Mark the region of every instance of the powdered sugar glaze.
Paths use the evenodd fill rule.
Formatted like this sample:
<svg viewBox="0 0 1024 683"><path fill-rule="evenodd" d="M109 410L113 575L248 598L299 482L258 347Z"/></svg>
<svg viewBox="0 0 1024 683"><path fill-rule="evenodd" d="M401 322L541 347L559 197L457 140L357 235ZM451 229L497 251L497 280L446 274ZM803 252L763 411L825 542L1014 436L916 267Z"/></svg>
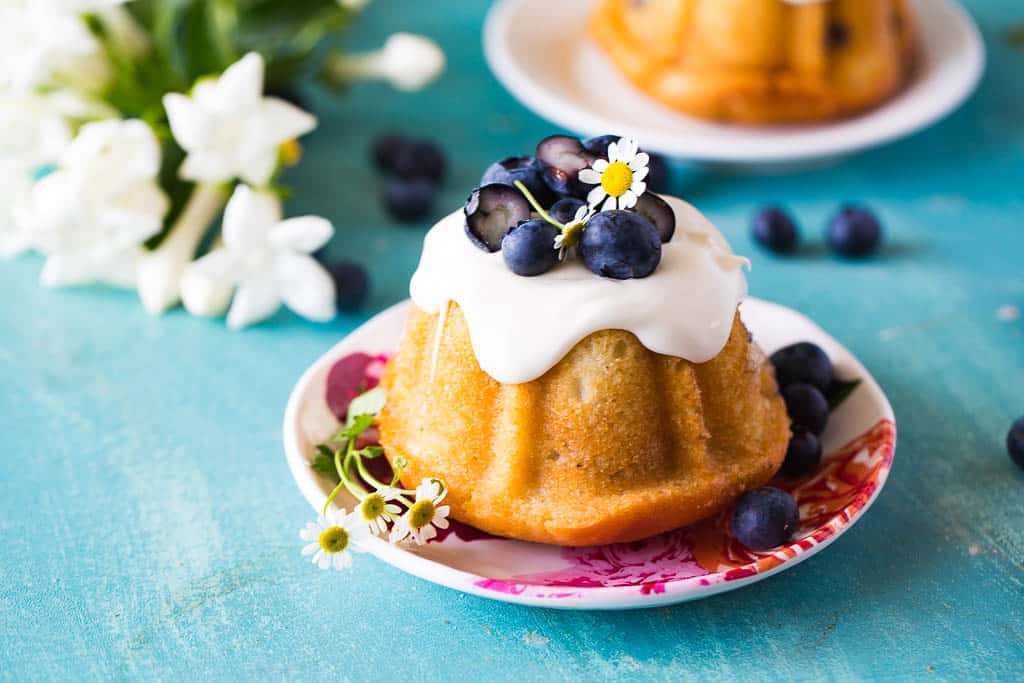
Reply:
<svg viewBox="0 0 1024 683"><path fill-rule="evenodd" d="M427 233L419 266L410 283L411 298L418 307L430 313L442 312L450 301L457 302L466 319L474 352L482 369L500 383L515 384L537 379L564 357L576 343L598 330L617 329L630 331L651 351L700 363L715 357L727 342L736 308L748 292L743 267L750 262L733 254L726 240L710 222L691 205L673 197L663 197L675 211L677 225L674 237L663 246L661 264L648 278L620 281L596 276L575 258L565 261L541 277L518 277L507 268L500 252L489 254L473 245L464 232L464 216L460 210L443 219Z"/></svg>

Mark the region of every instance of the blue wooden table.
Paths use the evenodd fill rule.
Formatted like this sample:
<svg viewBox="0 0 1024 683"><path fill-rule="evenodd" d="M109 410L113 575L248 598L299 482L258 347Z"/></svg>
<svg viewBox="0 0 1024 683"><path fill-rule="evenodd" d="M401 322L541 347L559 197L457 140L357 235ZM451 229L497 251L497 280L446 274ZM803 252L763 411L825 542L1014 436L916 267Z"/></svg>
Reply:
<svg viewBox="0 0 1024 683"><path fill-rule="evenodd" d="M280 443L281 412L293 383L308 364L372 313L404 297L426 226L397 227L375 201L383 183L365 162L369 136L388 127L442 138L454 169L436 207L439 215L459 205L485 164L510 152L525 150L552 128L514 102L488 73L477 37L488 2L416 3L381 0L370 7L351 43L369 47L398 27L430 34L444 44L450 71L436 87L414 96L362 85L343 100L311 93L322 126L307 140L305 160L287 179L297 188L290 213L321 212L340 226L331 253L368 263L375 288L365 311L326 325L307 324L286 313L244 334L176 312L157 320L146 315L131 294L95 289L54 292L34 284L40 261L30 257L0 266L0 680L214 679L382 680L563 680L758 678L852 678L1019 679L1024 675L1024 475L1007 459L1003 440L1011 420L1024 412L1024 320L1000 320L997 308L1024 305L1024 52L1011 49L1003 34L1024 16L1019 0L977 0L969 4L987 39L991 63L980 92L962 111L925 133L828 168L774 178L677 168L676 191L707 212L741 253L753 255L752 292L807 312L859 356L885 388L897 413L900 441L890 482L866 518L821 555L772 579L697 603L636 613L571 613L504 605L425 583L364 555L349 573L321 572L300 558L297 531L313 515L289 477ZM882 255L863 263L836 262L821 246L822 223L842 199L870 202L889 231ZM781 200L796 212L808 236L805 252L786 261L768 256L751 244L746 223L756 205Z"/></svg>

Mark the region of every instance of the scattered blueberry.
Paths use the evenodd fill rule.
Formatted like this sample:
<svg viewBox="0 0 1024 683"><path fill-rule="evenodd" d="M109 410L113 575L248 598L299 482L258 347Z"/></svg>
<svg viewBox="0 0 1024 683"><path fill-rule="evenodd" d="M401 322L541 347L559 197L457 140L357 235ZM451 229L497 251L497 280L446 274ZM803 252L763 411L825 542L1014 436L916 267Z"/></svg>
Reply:
<svg viewBox="0 0 1024 683"><path fill-rule="evenodd" d="M365 300L369 290L369 278L367 272L360 264L350 261L341 261L336 263L328 264L327 269L335 283L337 307L339 311L351 311L357 309Z"/></svg>
<svg viewBox="0 0 1024 683"><path fill-rule="evenodd" d="M387 209L394 218L401 221L415 221L423 218L428 215L433 207L435 196L435 186L431 181L424 179L395 179L390 182L385 190L384 202Z"/></svg>
<svg viewBox="0 0 1024 683"><path fill-rule="evenodd" d="M542 219L532 219L514 226L502 239L501 248L503 259L511 271L522 276L535 276L547 272L558 263L558 252L554 248L554 240L560 233L559 229Z"/></svg>
<svg viewBox="0 0 1024 683"><path fill-rule="evenodd" d="M812 385L804 383L795 383L787 386L782 390L782 396L785 402L788 414L795 429L802 428L816 435L821 435L825 428L829 417L829 406L822 392Z"/></svg>
<svg viewBox="0 0 1024 683"><path fill-rule="evenodd" d="M651 274L659 264L661 257L661 239L653 223L642 215L632 211L612 210L598 213L589 222L579 244L579 254L584 264L594 273L604 277L619 279L642 278Z"/></svg>
<svg viewBox="0 0 1024 683"><path fill-rule="evenodd" d="M735 506L732 518L732 531L736 539L752 550L761 551L772 549L788 542L799 525L799 510L795 500L789 493L773 487L762 487L750 491L738 500Z"/></svg>
<svg viewBox="0 0 1024 683"><path fill-rule="evenodd" d="M1024 416L1015 421L1007 435L1006 441L1008 453L1015 464L1024 469Z"/></svg>
<svg viewBox="0 0 1024 683"><path fill-rule="evenodd" d="M761 209L754 217L752 224L752 234L755 240L773 252L780 253L789 253L795 250L799 237L797 228L790 215L781 208L776 206L772 206Z"/></svg>
<svg viewBox="0 0 1024 683"><path fill-rule="evenodd" d="M567 197L557 201L548 209L548 213L556 220L564 225L572 221L580 208L585 205L585 202L575 198Z"/></svg>
<svg viewBox="0 0 1024 683"><path fill-rule="evenodd" d="M777 351L771 355L771 361L775 368L776 378L780 387L800 382L811 384L824 393L828 390L833 381L833 370L831 362L827 354L818 346L809 342L799 342L783 348Z"/></svg>
<svg viewBox="0 0 1024 683"><path fill-rule="evenodd" d="M583 148L595 157L607 157L607 148L612 142L616 142L623 136L610 134L605 134L588 138L582 141Z"/></svg>
<svg viewBox="0 0 1024 683"><path fill-rule="evenodd" d="M518 180L523 183L539 202L545 206L555 201L555 196L544 182L541 176L541 168L534 157L525 156L511 157L494 163L485 170L480 182L480 186L497 183L512 185Z"/></svg>
<svg viewBox="0 0 1024 683"><path fill-rule="evenodd" d="M536 150L536 158L541 167L543 180L552 191L562 195L582 196L590 189L578 181L578 172L589 166L596 157L586 151L578 139L570 136L554 135L546 138L539 143Z"/></svg>
<svg viewBox="0 0 1024 683"><path fill-rule="evenodd" d="M393 171L400 177L408 179L427 179L436 182L442 181L445 175L446 165L444 154L437 145L429 141L411 141L398 147L393 160Z"/></svg>
<svg viewBox="0 0 1024 683"><path fill-rule="evenodd" d="M408 141L403 135L396 133L385 133L375 137L371 144L371 155L375 165L381 172L393 172L395 168L395 161L398 155L399 150L409 145Z"/></svg>
<svg viewBox="0 0 1024 683"><path fill-rule="evenodd" d="M822 446L818 436L806 430L797 428L794 433L789 443L784 462L781 468L781 473L788 477L799 477L810 473L820 462L822 454Z"/></svg>
<svg viewBox="0 0 1024 683"><path fill-rule="evenodd" d="M831 220L827 228L826 239L829 247L836 252L847 257L864 257L875 251L880 244L882 231L881 226L876 216L866 208L854 206L844 206Z"/></svg>
<svg viewBox="0 0 1024 683"><path fill-rule="evenodd" d="M519 190L509 185L494 183L475 189L467 200L464 207L467 234L476 245L485 251L494 252L501 249L503 239L510 229L522 222L530 219L532 209L529 203Z"/></svg>
<svg viewBox="0 0 1024 683"><path fill-rule="evenodd" d="M663 244L669 242L674 234L676 226L675 212L667 202L655 194L649 192L640 196L634 210L648 219L653 223Z"/></svg>

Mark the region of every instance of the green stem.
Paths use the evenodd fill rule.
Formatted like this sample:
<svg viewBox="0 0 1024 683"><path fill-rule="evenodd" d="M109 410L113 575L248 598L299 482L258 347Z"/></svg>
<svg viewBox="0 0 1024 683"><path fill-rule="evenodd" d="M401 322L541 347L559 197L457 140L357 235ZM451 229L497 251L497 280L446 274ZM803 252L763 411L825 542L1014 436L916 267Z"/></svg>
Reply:
<svg viewBox="0 0 1024 683"><path fill-rule="evenodd" d="M563 231L565 230L566 226L556 220L545 211L525 185L517 179L514 184L526 198L537 213L545 220Z"/></svg>
<svg viewBox="0 0 1024 683"><path fill-rule="evenodd" d="M354 456L353 450L355 439L350 439L346 445L344 459L342 459L342 449L335 450L335 467L339 476L340 482L332 491L325 502L322 513L325 517L328 508L330 504L340 492L344 488L360 500L369 494L363 487L352 481L348 475L349 463Z"/></svg>

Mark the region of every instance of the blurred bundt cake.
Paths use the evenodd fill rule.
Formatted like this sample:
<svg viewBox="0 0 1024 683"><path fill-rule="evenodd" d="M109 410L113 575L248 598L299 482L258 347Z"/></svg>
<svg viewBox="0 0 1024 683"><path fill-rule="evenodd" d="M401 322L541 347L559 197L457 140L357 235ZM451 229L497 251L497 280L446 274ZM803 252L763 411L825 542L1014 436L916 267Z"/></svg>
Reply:
<svg viewBox="0 0 1024 683"><path fill-rule="evenodd" d="M682 112L709 119L749 123L779 123L823 120L849 115L877 105L900 90L912 75L917 47L916 22L908 0L600 0L591 22L591 34L629 80L658 100Z"/></svg>

